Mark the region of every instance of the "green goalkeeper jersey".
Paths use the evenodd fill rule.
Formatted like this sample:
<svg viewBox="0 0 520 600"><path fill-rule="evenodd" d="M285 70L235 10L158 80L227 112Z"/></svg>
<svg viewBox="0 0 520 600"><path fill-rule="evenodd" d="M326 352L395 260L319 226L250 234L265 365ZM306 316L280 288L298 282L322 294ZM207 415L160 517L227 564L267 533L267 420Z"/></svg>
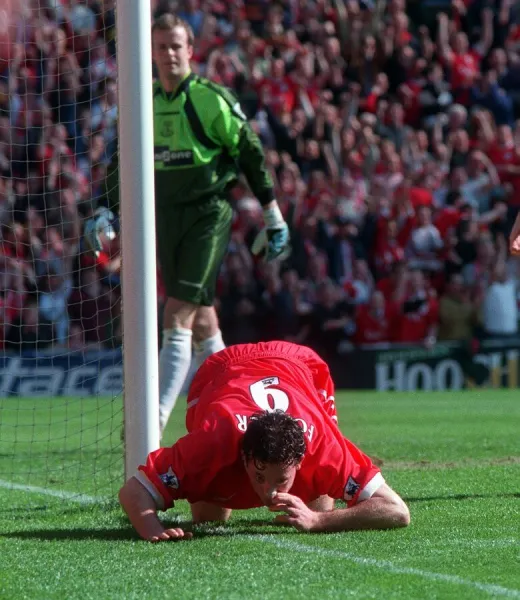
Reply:
<svg viewBox="0 0 520 600"><path fill-rule="evenodd" d="M154 130L155 193L157 206L192 203L216 196L224 196L227 190L236 183L240 171L245 175L252 191L263 205L273 199L273 183L265 165L264 153L259 139L248 124L237 100L227 89L191 73L182 82L173 94L165 92L160 82L155 82L153 90Z"/></svg>

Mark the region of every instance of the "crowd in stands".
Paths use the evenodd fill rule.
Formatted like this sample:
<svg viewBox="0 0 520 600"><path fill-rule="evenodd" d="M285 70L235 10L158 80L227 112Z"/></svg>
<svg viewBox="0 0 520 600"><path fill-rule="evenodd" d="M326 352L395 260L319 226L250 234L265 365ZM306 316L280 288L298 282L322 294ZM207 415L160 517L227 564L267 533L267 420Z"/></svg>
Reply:
<svg viewBox="0 0 520 600"><path fill-rule="evenodd" d="M253 259L248 248L262 221L261 209L243 181L234 189L235 220L228 254L219 279L218 308L227 344L271 338L283 338L313 345L326 354L342 346L394 342L432 345L438 340L470 340L473 336L506 337L518 334L519 264L508 259L506 238L520 205L520 5L512 0L438 0L429 2L394 0L154 0L152 13L175 12L189 22L196 36L193 66L196 72L234 90L266 150L266 158L276 185L276 196L291 227L293 254L284 264L267 265ZM112 347L120 342L119 248L117 236L96 262L81 251L82 224L98 201L105 202L107 172L116 147L117 94L114 37L114 2L93 0L27 0L14 20L15 34L9 56L0 63L0 208L2 220L0 306L4 328L0 341L7 348L44 346L52 339L65 348ZM159 276L159 298L164 301Z"/></svg>
<svg viewBox="0 0 520 600"><path fill-rule="evenodd" d="M84 350L115 347L121 340L119 278L120 260L117 237L97 261L84 252L81 243L83 224L104 193L107 169L117 148L117 81L114 39L114 3L61 0L20 0L7 4L11 11L7 35L0 40L0 348L16 351L55 348Z"/></svg>

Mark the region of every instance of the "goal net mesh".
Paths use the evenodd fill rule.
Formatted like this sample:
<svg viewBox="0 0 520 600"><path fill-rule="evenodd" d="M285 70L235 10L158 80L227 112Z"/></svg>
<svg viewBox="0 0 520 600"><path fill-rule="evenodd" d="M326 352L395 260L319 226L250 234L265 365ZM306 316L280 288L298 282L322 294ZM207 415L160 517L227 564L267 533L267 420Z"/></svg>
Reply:
<svg viewBox="0 0 520 600"><path fill-rule="evenodd" d="M115 1L49 0L0 0L0 345L0 497L9 494L7 502L31 505L69 500L87 503L112 498L123 477L122 406L122 332L117 190L110 174L117 148L117 80L115 50ZM83 246L82 233L85 221L98 206L106 206L116 214L112 229L104 239L104 250L96 258Z"/></svg>

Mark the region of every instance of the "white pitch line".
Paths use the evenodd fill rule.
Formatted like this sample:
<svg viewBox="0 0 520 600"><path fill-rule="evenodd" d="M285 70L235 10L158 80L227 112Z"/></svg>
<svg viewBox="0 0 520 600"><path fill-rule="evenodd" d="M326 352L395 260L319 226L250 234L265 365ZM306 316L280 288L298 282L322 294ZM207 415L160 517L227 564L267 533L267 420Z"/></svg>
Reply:
<svg viewBox="0 0 520 600"><path fill-rule="evenodd" d="M276 538L268 535L237 535L236 538L243 538L253 541L259 541L297 552L316 554L347 560L356 564L374 567L398 574L413 575L428 579L472 587L491 595L513 598L520 598L520 591L491 584L486 584L452 575L427 571L409 567L401 567L389 561L375 559L366 557L362 557L341 551L330 550L314 546L310 546ZM53 490L34 486L18 484L0 479L0 488L13 489L33 493L37 493L74 501L83 504L94 504L103 502L107 499L60 490ZM224 527L210 528L216 533L227 532Z"/></svg>
<svg viewBox="0 0 520 600"><path fill-rule="evenodd" d="M496 585L483 583L467 579L454 575L432 572L410 567L405 567L399 566L389 561L363 557L358 556L347 552L331 550L284 540L277 539L273 536L265 535L248 535L236 537L245 537L249 540L258 541L271 544L278 547L302 553L317 554L339 559L343 559L360 565L373 567L397 574L413 575L427 579L449 583L457 585L462 585L474 588L494 596L502 596L510 598L520 598L520 590L511 589Z"/></svg>
<svg viewBox="0 0 520 600"><path fill-rule="evenodd" d="M32 493L36 493L56 497L61 499L70 500L84 505L101 503L107 500L101 497L97 497L61 490L56 490L35 486L20 484L5 480L0 479L0 488L15 490Z"/></svg>

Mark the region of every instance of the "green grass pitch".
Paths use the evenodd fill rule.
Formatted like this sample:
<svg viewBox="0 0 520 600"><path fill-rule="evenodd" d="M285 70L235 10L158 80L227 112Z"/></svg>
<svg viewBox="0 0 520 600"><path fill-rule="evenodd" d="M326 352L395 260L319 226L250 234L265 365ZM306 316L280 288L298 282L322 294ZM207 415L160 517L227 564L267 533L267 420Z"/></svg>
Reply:
<svg viewBox="0 0 520 600"><path fill-rule="evenodd" d="M52 399L0 399L0 598L5 599L225 599L295 599L310 598L441 599L520 598L520 398L518 390L491 390L450 393L337 393L341 429L368 454L380 460L385 479L408 501L413 524L404 530L334 534L305 534L271 525L272 515L265 509L235 512L228 525L197 527L194 541L153 545L138 540L113 498L122 478L121 400L60 398ZM165 439L172 442L183 433L183 402L177 406ZM189 516L188 504L181 502L163 517L168 522L186 521Z"/></svg>

